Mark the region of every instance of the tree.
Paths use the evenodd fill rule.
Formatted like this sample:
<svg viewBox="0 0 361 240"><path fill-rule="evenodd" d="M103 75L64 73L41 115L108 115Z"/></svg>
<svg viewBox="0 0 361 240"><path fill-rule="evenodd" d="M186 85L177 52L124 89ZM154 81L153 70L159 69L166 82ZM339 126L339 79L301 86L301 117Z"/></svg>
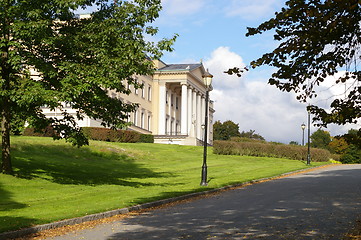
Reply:
<svg viewBox="0 0 361 240"><path fill-rule="evenodd" d="M263 65L267 65L277 68L269 80L269 84L274 85L282 91L295 92L298 100L305 102L311 98L317 97L316 86L325 81L330 76L335 76L336 80L329 85L339 85L347 83L349 87L342 96L335 96L329 107L322 108L317 106L309 106L308 108L314 115L313 120L317 122L319 126L326 126L331 123L339 124L356 123L361 120L361 72L358 68L361 57L360 53L361 31L361 5L359 0L288 0L285 7L271 19L254 28L248 28L247 37L273 30L275 40L280 42L279 46L269 53L250 63L251 68L255 68ZM226 73L241 75L243 71L248 69L234 67Z"/></svg>
<svg viewBox="0 0 361 240"><path fill-rule="evenodd" d="M256 133L255 134L255 130L250 130L247 132L243 131L240 133L240 137L243 137L253 139L265 141L265 138L260 135Z"/></svg>
<svg viewBox="0 0 361 240"><path fill-rule="evenodd" d="M296 141L291 141L290 140L289 145L298 145L300 144Z"/></svg>
<svg viewBox="0 0 361 240"><path fill-rule="evenodd" d="M345 139L344 137L334 137L330 143L329 144L329 149L330 149L332 153L341 154L341 155L344 154L349 147L349 145Z"/></svg>
<svg viewBox="0 0 361 240"><path fill-rule="evenodd" d="M311 141L311 147L317 148L328 149L329 149L329 145L331 141L331 138L330 133L321 129L319 129L313 133L310 137Z"/></svg>
<svg viewBox="0 0 361 240"><path fill-rule="evenodd" d="M0 0L0 100L2 124L2 161L1 172L12 173L10 153L10 135L11 127L10 123L15 113L25 119L38 130L51 124L58 134L55 138L64 138L75 145L80 146L88 143L74 119L63 107L63 103L72 104L74 109L78 109L77 118L81 119L85 115L95 119L101 119L104 127L118 128L122 126L128 112L135 110L136 104L127 104L118 99L109 97L108 90L126 94L130 93L120 80L125 80L130 84L140 87L135 80L134 75L151 75L154 70L153 63L148 59L159 59L164 50L169 51L176 36L169 39L164 39L156 43L145 40L145 34L154 35L158 32L157 28L151 27L151 23L156 19L161 8L161 0L146 0L116 1L110 4L108 0L36 0L30 1ZM80 7L85 8L96 4L99 9L88 18L79 19L75 17L74 10ZM46 118L40 109L44 105L62 111L62 119Z"/></svg>
<svg viewBox="0 0 361 240"><path fill-rule="evenodd" d="M230 120L229 120L222 123L220 121L216 121L213 126L214 136L214 140L228 140L232 137L240 137L239 129L239 125Z"/></svg>

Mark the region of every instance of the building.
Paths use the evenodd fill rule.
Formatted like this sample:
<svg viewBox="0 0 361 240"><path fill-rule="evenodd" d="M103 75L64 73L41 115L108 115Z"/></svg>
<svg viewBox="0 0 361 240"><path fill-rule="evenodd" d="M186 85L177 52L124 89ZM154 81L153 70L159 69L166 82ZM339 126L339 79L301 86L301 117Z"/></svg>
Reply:
<svg viewBox="0 0 361 240"><path fill-rule="evenodd" d="M202 63L192 64L166 64L159 60L154 61L156 70L153 76L137 76L137 81L144 86L140 89L135 89L124 80L124 84L132 91L130 95L121 94L109 91L110 96L118 98L128 103L138 103L140 107L134 112L130 113L128 120L131 124L129 129L143 133L154 135L156 143L188 145L200 145L203 143L204 129L203 131L205 116L205 100L206 88L202 77L206 72ZM211 100L208 105L209 106L208 117L209 122L207 143L213 145L213 103ZM85 116L84 119L78 121L79 127L101 127L99 120L95 120ZM44 115L51 117L61 117L59 112L55 111L51 111L47 108L43 108ZM69 106L65 106L68 112L75 115L76 111Z"/></svg>

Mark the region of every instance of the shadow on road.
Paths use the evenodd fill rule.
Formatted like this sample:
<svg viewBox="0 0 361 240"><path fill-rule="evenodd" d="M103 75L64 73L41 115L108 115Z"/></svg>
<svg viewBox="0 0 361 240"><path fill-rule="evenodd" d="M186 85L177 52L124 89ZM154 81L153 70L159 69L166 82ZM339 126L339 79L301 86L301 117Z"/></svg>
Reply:
<svg viewBox="0 0 361 240"><path fill-rule="evenodd" d="M225 192L208 198L201 199L171 207L157 210L132 218L125 220L120 224L123 230L111 235L108 239L245 239L342 239L345 233L353 226L361 209L360 197L361 167L358 164L356 169L333 170L331 169L306 173Z"/></svg>

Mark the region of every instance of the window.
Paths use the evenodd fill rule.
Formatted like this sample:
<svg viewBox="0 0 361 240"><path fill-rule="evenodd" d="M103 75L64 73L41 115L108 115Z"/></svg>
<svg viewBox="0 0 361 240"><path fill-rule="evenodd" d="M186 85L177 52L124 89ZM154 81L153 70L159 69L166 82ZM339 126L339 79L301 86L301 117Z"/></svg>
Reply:
<svg viewBox="0 0 361 240"><path fill-rule="evenodd" d="M148 101L151 101L151 86L148 86Z"/></svg>
<svg viewBox="0 0 361 240"><path fill-rule="evenodd" d="M179 101L178 103L179 100L177 96L176 98L176 109L178 109L178 107Z"/></svg>
<svg viewBox="0 0 361 240"><path fill-rule="evenodd" d="M133 121L133 123L136 127L137 125L137 110L134 111L134 114L133 118L134 116Z"/></svg>
<svg viewBox="0 0 361 240"><path fill-rule="evenodd" d="M147 124L147 128L150 132L151 128L151 117L149 113L148 112Z"/></svg>
<svg viewBox="0 0 361 240"><path fill-rule="evenodd" d="M145 115L143 111L141 114L141 126L139 127L144 128L144 115Z"/></svg>
<svg viewBox="0 0 361 240"><path fill-rule="evenodd" d="M167 136L168 128L168 124L169 120L167 116L165 124L165 133Z"/></svg>
<svg viewBox="0 0 361 240"><path fill-rule="evenodd" d="M142 98L145 98L145 83L143 80L142 85L142 89L141 87L142 94L141 92Z"/></svg>
<svg viewBox="0 0 361 240"><path fill-rule="evenodd" d="M174 96L175 95L171 94L171 106L175 105L174 104Z"/></svg>

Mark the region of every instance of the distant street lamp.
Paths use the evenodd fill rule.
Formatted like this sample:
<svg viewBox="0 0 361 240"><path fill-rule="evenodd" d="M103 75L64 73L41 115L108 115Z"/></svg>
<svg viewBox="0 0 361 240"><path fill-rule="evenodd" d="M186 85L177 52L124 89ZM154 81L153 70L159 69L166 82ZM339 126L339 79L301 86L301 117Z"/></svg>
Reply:
<svg viewBox="0 0 361 240"><path fill-rule="evenodd" d="M202 173L200 186L207 186L207 162L206 164L207 156L207 144L208 120L208 108L209 96L209 92L212 81L213 75L209 74L208 69L207 70L202 77L203 77L203 80L206 87L206 91L205 108L205 112L204 131L204 138L203 143L204 149L203 154L203 158Z"/></svg>
<svg viewBox="0 0 361 240"><path fill-rule="evenodd" d="M202 141L204 141L204 134L205 124L203 124L201 125L202 131Z"/></svg>
<svg viewBox="0 0 361 240"><path fill-rule="evenodd" d="M304 131L306 127L306 126L303 122L301 126L302 130L302 146L304 146Z"/></svg>
<svg viewBox="0 0 361 240"><path fill-rule="evenodd" d="M307 165L310 165L311 158L310 151L310 111L308 108L308 146L307 161Z"/></svg>

